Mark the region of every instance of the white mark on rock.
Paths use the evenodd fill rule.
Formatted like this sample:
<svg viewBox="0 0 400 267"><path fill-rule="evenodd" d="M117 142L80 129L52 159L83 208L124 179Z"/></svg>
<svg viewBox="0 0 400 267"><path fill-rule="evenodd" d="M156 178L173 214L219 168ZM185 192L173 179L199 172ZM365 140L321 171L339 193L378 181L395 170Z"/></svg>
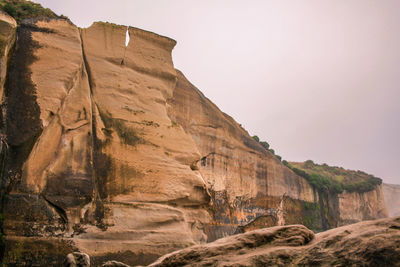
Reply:
<svg viewBox="0 0 400 267"><path fill-rule="evenodd" d="M126 31L126 35L125 46L124 53L123 57L121 61L121 65L125 65L125 57L126 51L130 41L129 27L128 25Z"/></svg>
<svg viewBox="0 0 400 267"><path fill-rule="evenodd" d="M127 26L126 35L125 46L127 47L130 41L129 26Z"/></svg>
<svg viewBox="0 0 400 267"><path fill-rule="evenodd" d="M278 207L276 215L278 220L277 223L278 226L282 226L285 225L284 212L284 201L286 193L286 192L282 195L280 203Z"/></svg>

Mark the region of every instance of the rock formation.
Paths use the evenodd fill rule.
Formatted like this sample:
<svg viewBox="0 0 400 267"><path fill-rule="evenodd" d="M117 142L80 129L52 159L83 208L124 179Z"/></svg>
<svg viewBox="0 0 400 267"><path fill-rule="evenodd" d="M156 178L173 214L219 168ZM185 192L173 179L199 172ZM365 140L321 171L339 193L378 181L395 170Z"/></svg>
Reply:
<svg viewBox="0 0 400 267"><path fill-rule="evenodd" d="M361 222L356 224L345 226L314 235L313 232L301 225L281 226L256 230L242 234L224 238L208 244L190 247L164 256L149 266L157 267L168 266L400 266L400 217L395 218Z"/></svg>
<svg viewBox="0 0 400 267"><path fill-rule="evenodd" d="M129 256L131 261L149 261L172 250L203 242L207 239L201 228L211 218L204 207L209 204L209 196L204 182L199 172L191 169L191 164L200 158L192 139L179 126L175 126L167 115L166 100L171 97L175 84L175 71L172 64L171 51L175 44L173 40L133 28L128 28L134 45L124 47L126 27L103 23L95 23L91 28L81 30L64 20L31 20L20 23L16 48L10 65L6 95L7 102L5 129L8 144L6 174L4 178L5 202L3 211L5 219L3 227L10 244L6 253L6 260L13 260L14 245L26 247L33 239L26 236L40 238L49 243L56 242L54 238L63 236L66 244L76 247L91 255L96 263L96 256L115 258L112 253L119 253L123 259Z"/></svg>
<svg viewBox="0 0 400 267"><path fill-rule="evenodd" d="M393 217L396 216L400 216L400 185L388 184L383 184L383 193L384 197L387 207L389 215L389 216Z"/></svg>
<svg viewBox="0 0 400 267"><path fill-rule="evenodd" d="M121 262L113 261L109 261L105 263L101 266L104 267L129 267L129 266Z"/></svg>
<svg viewBox="0 0 400 267"><path fill-rule="evenodd" d="M78 252L75 252L68 254L64 262L64 266L67 267L89 267L90 265L90 258L87 254Z"/></svg>
<svg viewBox="0 0 400 267"><path fill-rule="evenodd" d="M251 138L245 130L230 117L222 112L196 88L188 82L181 72L174 69L171 54L175 40L135 28L99 22L86 29L79 29L66 19L23 19L18 25L8 16L0 13L1 67L0 83L3 94L1 124L1 209L4 219L2 228L6 238L5 264L17 265L22 262L46 266L59 266L66 255L74 251L81 251L90 255L92 264L97 266L108 260L116 260L131 264L148 264L162 255L181 248L212 241L235 232L269 226L302 223L314 230L328 229L344 223L367 219L362 216L353 216L348 201L355 201L362 206L369 205L366 213L370 219L387 215L376 211L384 209L381 199L381 187L377 186L373 191L361 194L344 192L342 196L318 191L304 179L282 164L280 160ZM128 29L131 41L125 47L125 36Z"/></svg>
<svg viewBox="0 0 400 267"><path fill-rule="evenodd" d="M250 228L255 228L254 219L262 227L284 224L303 224L314 230L320 231L347 224L373 218L382 218L387 216L387 211L382 195L382 189L380 185L372 187L370 191L359 193L352 193L345 191L340 194L318 189L308 183L306 179L297 175L280 161L281 160L252 138L243 128L230 117L222 112L183 76L182 72L177 71L178 80L171 100L170 117L179 124L191 135L201 154L199 165L200 171L206 183L212 198L211 213L213 217L212 223L205 228L210 241L234 233L238 225L251 224Z"/></svg>

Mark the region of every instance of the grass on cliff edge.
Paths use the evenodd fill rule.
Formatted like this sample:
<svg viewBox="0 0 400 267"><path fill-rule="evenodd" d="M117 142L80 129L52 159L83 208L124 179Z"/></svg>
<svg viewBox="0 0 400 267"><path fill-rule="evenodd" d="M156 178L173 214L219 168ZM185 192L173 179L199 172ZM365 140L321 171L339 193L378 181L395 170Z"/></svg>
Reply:
<svg viewBox="0 0 400 267"><path fill-rule="evenodd" d="M260 140L257 135L251 137L268 151L274 155L286 166L298 175L304 178L316 189L321 192L328 192L336 194L340 194L345 190L349 192L355 192L362 193L374 190L376 186L381 184L382 180L378 178L361 171L346 170L341 167L333 167L326 164L319 165L314 163L312 160L308 160L302 163L294 162L289 162L283 159L278 155L276 155L274 150L270 148L270 145L266 142Z"/></svg>
<svg viewBox="0 0 400 267"><path fill-rule="evenodd" d="M298 163L300 162L292 162L285 164L297 174L305 178L312 185L318 189L326 192L341 193L345 190L349 192L355 192L362 193L374 190L376 186L382 184L382 179L376 177L361 171L346 170L341 167L333 167L326 164L319 165L308 159L306 162Z"/></svg>
<svg viewBox="0 0 400 267"><path fill-rule="evenodd" d="M51 10L47 8L43 8L40 4L28 1L20 0L0 0L0 9L7 13L11 16L18 22L19 22L26 18L46 17L49 18L58 18L69 19L63 15L59 16Z"/></svg>

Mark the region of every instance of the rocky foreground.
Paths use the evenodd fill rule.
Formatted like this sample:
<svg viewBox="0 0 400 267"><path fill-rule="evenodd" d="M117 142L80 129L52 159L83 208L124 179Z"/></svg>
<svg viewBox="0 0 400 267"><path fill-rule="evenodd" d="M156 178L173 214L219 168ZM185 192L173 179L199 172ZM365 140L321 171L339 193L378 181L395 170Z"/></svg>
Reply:
<svg viewBox="0 0 400 267"><path fill-rule="evenodd" d="M362 222L315 234L304 226L300 225L280 226L261 229L221 239L209 244L190 247L164 256L149 266L400 266L400 217Z"/></svg>
<svg viewBox="0 0 400 267"><path fill-rule="evenodd" d="M303 225L278 226L269 228L260 229L220 239L214 242L203 245L194 246L168 254L160 258L148 267L187 266L400 266L400 217L362 222L315 234ZM90 266L90 259L87 254L76 252L68 255L64 262L64 266L73 267L83 267ZM129 266L121 262L108 261L101 266Z"/></svg>

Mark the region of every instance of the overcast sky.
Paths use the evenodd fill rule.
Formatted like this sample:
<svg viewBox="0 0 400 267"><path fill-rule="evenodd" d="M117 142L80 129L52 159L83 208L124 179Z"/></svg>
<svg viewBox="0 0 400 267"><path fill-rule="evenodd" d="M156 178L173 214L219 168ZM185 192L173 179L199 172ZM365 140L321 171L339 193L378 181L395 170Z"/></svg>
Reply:
<svg viewBox="0 0 400 267"><path fill-rule="evenodd" d="M284 0L269 1L205 0L115 0L111 1L89 0L70 0L66 1L36 0L42 5L67 16L79 27L89 27L93 21L105 21L142 28L173 38L178 42L173 52L174 65L195 85L223 111L231 115L248 130L251 135L258 135L261 140L268 141L277 154L289 161L302 161L311 159L318 163L326 163L350 169L362 170L382 178L388 183L400 183L400 0L300 0L296 1Z"/></svg>

